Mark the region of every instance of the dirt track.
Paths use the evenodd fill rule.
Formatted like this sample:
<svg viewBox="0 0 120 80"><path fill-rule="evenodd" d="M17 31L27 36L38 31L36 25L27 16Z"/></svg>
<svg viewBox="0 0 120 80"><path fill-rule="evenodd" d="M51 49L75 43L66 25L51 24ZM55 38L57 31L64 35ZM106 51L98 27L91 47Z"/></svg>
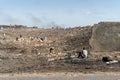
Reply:
<svg viewBox="0 0 120 80"><path fill-rule="evenodd" d="M74 73L44 73L40 74L24 74L20 75L22 74L16 75L4 75L0 77L0 80L120 80L120 74L118 73L111 73L113 74L107 73L108 74L104 73L102 73L98 74L100 73L94 74L88 74Z"/></svg>

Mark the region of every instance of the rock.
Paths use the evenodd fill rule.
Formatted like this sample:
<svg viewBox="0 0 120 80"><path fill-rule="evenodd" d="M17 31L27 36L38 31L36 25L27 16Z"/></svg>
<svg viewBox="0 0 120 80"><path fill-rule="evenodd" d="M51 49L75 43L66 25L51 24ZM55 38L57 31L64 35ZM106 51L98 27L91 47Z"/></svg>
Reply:
<svg viewBox="0 0 120 80"><path fill-rule="evenodd" d="M120 23L118 22L101 22L101 23L94 25L92 31L92 36L90 40L89 41L93 51L119 51L120 49L120 40L119 42L120 38L119 36L120 34Z"/></svg>

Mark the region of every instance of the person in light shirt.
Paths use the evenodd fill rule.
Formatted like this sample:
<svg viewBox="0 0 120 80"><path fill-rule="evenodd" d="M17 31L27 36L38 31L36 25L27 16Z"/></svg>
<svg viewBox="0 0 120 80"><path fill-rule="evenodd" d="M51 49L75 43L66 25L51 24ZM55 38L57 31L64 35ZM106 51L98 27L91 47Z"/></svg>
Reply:
<svg viewBox="0 0 120 80"><path fill-rule="evenodd" d="M89 57L88 56L88 52L84 46L82 52L85 58Z"/></svg>

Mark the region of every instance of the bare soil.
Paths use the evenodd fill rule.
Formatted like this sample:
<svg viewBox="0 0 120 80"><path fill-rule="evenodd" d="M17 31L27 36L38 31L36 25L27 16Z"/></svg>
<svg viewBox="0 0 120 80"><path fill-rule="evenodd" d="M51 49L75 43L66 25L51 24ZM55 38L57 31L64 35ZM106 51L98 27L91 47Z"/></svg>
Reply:
<svg viewBox="0 0 120 80"><path fill-rule="evenodd" d="M120 62L116 64L107 65L103 62L101 61L101 57L105 55L103 54L104 55L100 54L101 55L95 54L98 52L94 52L93 56L91 51L91 55L94 57L90 59L81 59L73 58L75 59L70 59L54 60L56 61L49 63L48 61L47 63L47 58L46 56L49 52L49 48L51 47L55 47L55 52L56 54L60 52L61 53L64 55L68 53L70 53L73 55L80 51L84 45L85 46L86 46L89 51L90 49L89 40L91 36L91 28L87 28L69 29L43 29L25 28L5 28L0 34L0 73L27 73L25 72L31 73L38 72L36 73L43 72L75 72L90 73L99 72L97 71L104 72L120 72ZM36 37L40 38L43 37L47 37L47 40L44 42L38 42L40 43L34 42L27 42L29 41L29 37ZM21 42L20 41L16 41L16 37L20 38L19 37L21 34L22 36L25 40ZM116 55L116 56L113 56L113 59L115 59L119 60L120 58L118 57L116 57L117 55L119 56L119 51ZM35 46L36 43L40 45L39 46ZM4 33L6 34L4 40ZM99 52L102 53L104 52Z"/></svg>

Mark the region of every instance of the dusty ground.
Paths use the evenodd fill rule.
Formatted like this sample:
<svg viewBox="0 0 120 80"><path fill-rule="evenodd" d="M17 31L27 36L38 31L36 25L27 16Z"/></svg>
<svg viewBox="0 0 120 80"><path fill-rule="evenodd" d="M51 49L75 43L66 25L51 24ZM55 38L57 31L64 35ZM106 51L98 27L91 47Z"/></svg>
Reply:
<svg viewBox="0 0 120 80"><path fill-rule="evenodd" d="M59 60L57 60L53 62L49 63L47 62L45 57L35 56L30 57L30 55L28 55L23 57L10 59L9 58L7 59L2 59L0 62L0 73L23 73L28 72L26 73L31 73L38 72L36 73L45 72L57 72L55 71L60 72L75 72L90 73L94 73L98 71L103 72L120 72L120 62L116 64L112 64L108 65L103 62L100 60L89 59L85 60L77 59Z"/></svg>
<svg viewBox="0 0 120 80"><path fill-rule="evenodd" d="M55 47L55 53L62 53L63 55L67 53L76 54L76 52L82 49L82 46L86 46L89 51L90 47L90 46L88 42L91 35L89 34L91 33L90 29L86 29L85 28L86 32L83 31L83 29L66 29L68 30L60 29L40 29L22 28L18 29L10 28L8 29L4 29L4 31L0 33L0 73L32 73L51 72L81 72L86 74L87 73L94 73L98 71L103 72L120 72L120 62L116 64L107 65L101 61L101 57L105 55L110 55L115 59L119 60L120 58L118 57L116 57L120 55L119 52L115 53L115 54L117 56L113 56L114 54L109 54L109 52L104 52L105 54L97 54L97 52L94 52L94 54L91 53L92 56L93 54L93 58L85 60L77 59L76 58L72 59L64 60L66 59L61 60L57 60L51 63L48 63L47 60L46 56L49 52L49 48L51 47ZM31 36L40 38L44 36L47 37L47 41L37 43L36 41L32 42L29 43L29 37ZM19 35L22 35L25 40L21 42L17 41L16 42L16 37L19 37ZM5 40L3 40L4 36L3 38L4 33L6 33ZM36 43L40 45L39 46L35 46ZM103 52L99 52L102 53L104 53Z"/></svg>

